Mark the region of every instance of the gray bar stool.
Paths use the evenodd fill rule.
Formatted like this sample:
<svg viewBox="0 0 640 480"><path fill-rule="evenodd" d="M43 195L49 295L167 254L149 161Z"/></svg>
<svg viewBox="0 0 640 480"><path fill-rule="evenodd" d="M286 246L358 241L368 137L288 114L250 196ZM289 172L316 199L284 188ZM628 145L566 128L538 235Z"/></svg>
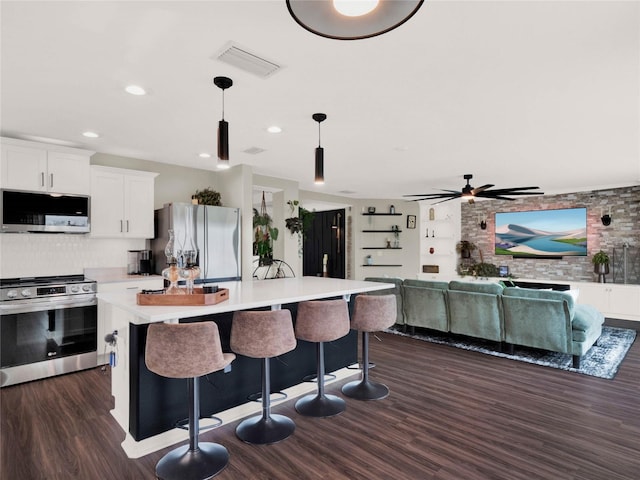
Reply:
<svg viewBox="0 0 640 480"><path fill-rule="evenodd" d="M380 383L369 381L369 332L379 331L391 327L395 322L397 312L395 295L390 295L359 295L355 298L354 311L351 321L351 328L362 332L362 380L346 383L342 389L343 395L359 400L377 400L385 398L390 394L387 386Z"/></svg>
<svg viewBox="0 0 640 480"><path fill-rule="evenodd" d="M232 323L230 344L232 350L238 354L249 357L262 359L262 414L243 420L236 429L236 435L244 442L254 444L269 444L278 442L285 439L292 434L295 429L295 423L289 418L283 415L271 414L270 359L295 349L297 343L295 337L290 310L273 310L271 311L239 311L234 313Z"/></svg>
<svg viewBox="0 0 640 480"><path fill-rule="evenodd" d="M203 480L211 478L223 470L228 465L229 457L227 449L219 444L206 442L198 443L200 414L199 393L199 376L224 369L236 356L231 353L223 353L217 326L213 321L181 324L154 323L149 326L146 341L145 362L149 370L164 377L187 379L189 403L189 444L176 448L165 455L156 465L156 477L163 480Z"/></svg>
<svg viewBox="0 0 640 480"><path fill-rule="evenodd" d="M342 338L349 333L350 327L348 307L345 300L338 300L314 301L300 302L298 306L295 329L295 334L298 339L316 343L317 369L316 381L318 386L316 394L307 395L299 399L295 405L296 410L302 415L314 417L327 417L337 415L345 410L346 404L344 400L334 395L326 395L324 391L325 366L324 351L324 343Z"/></svg>

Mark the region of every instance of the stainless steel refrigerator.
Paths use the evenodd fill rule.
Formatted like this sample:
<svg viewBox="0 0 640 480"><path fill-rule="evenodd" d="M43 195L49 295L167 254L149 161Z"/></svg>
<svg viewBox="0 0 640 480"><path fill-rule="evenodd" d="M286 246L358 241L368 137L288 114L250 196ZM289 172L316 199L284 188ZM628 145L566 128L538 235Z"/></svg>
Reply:
<svg viewBox="0 0 640 480"><path fill-rule="evenodd" d="M187 203L170 203L155 211L155 218L156 236L151 242L155 263L155 270L159 275L167 265L165 252L165 248L169 239L168 229L173 229L176 243L180 247L191 230L197 251L197 263L201 270L200 277L195 283L204 283L214 281L241 280L241 214L240 209L234 208L198 205L194 205ZM191 217L191 228L186 224Z"/></svg>

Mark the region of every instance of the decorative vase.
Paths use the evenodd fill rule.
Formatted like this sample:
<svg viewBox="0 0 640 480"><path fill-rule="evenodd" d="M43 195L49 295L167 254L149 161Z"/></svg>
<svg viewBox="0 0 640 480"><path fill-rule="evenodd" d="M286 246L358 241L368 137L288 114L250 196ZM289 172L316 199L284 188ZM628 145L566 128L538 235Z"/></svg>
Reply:
<svg viewBox="0 0 640 480"><path fill-rule="evenodd" d="M174 263L172 263L162 271L162 277L169 282L169 286L165 289L165 294L186 294L185 290L178 287L178 281L180 277L179 270L178 266Z"/></svg>
<svg viewBox="0 0 640 480"><path fill-rule="evenodd" d="M609 273L609 265L608 263L605 263L601 264L595 264L594 267L594 273L598 274L598 283L606 283L606 280L605 275Z"/></svg>
<svg viewBox="0 0 640 480"><path fill-rule="evenodd" d="M178 287L179 273L179 269L177 265L177 256L175 248L175 236L173 228L168 230L169 239L165 248L164 252L167 258L167 262L168 266L162 271L162 277L169 282L169 285L165 291L165 294L185 294L184 290Z"/></svg>

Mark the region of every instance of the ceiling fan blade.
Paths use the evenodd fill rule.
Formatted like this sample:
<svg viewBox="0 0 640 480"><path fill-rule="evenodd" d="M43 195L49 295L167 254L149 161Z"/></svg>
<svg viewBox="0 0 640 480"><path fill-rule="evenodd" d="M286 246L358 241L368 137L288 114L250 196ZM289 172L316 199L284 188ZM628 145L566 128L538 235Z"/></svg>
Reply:
<svg viewBox="0 0 640 480"><path fill-rule="evenodd" d="M511 194L509 193L525 190L530 190L539 189L539 187L513 187L511 188L505 188L492 190L492 192L500 194Z"/></svg>
<svg viewBox="0 0 640 480"><path fill-rule="evenodd" d="M496 199L513 201L516 199L508 197L507 197L500 195L496 195L486 194L484 195L479 195L479 197L492 199Z"/></svg>
<svg viewBox="0 0 640 480"><path fill-rule="evenodd" d="M473 188L471 191L471 195L475 196L476 195L481 192L490 188L494 186L493 184L487 184L477 188Z"/></svg>
<svg viewBox="0 0 640 480"><path fill-rule="evenodd" d="M429 198L427 197L436 198L441 198L453 196L458 196L461 194L458 192L455 192L451 193L441 193L423 194L403 195L405 197L422 197Z"/></svg>
<svg viewBox="0 0 640 480"><path fill-rule="evenodd" d="M537 195L543 195L545 192L502 192L492 191L483 192L476 196L481 197L489 198L506 195L511 196Z"/></svg>
<svg viewBox="0 0 640 480"><path fill-rule="evenodd" d="M438 199L447 199L445 201L455 198L459 198L461 196L460 192L456 192L452 193L428 194L419 196L420 198L409 200L407 201L437 200ZM403 195L406 196L418 196L418 195Z"/></svg>
<svg viewBox="0 0 640 480"><path fill-rule="evenodd" d="M431 205L435 205L440 204L442 203L456 199L460 197L461 196L452 196L452 197L436 202Z"/></svg>

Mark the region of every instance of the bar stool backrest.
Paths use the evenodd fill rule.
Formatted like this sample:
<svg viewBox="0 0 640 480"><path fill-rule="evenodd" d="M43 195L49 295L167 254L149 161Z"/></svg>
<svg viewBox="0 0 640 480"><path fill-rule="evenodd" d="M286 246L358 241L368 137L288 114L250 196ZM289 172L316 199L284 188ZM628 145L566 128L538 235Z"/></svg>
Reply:
<svg viewBox="0 0 640 480"><path fill-rule="evenodd" d="M371 332L383 330L394 325L396 318L396 299L394 294L387 295L359 295L355 298L354 311L351 321L351 328L361 331L366 331Z"/></svg>
<svg viewBox="0 0 640 480"><path fill-rule="evenodd" d="M293 328L291 313L288 309L280 310L258 311L238 311L234 313L231 332L230 345L232 350L239 354L253 358L270 358L281 355L295 349L297 344Z"/></svg>
<svg viewBox="0 0 640 480"><path fill-rule="evenodd" d="M235 358L235 354L222 352L218 328L213 321L178 324L158 323L151 324L148 329L146 343L145 362L149 370L161 376L172 378L189 378L198 377L224 368Z"/></svg>
<svg viewBox="0 0 640 480"><path fill-rule="evenodd" d="M349 333L350 325L348 308L346 300L341 299L336 300L308 301L299 303L296 320L295 330L296 338L311 342L329 342L343 337Z"/></svg>

